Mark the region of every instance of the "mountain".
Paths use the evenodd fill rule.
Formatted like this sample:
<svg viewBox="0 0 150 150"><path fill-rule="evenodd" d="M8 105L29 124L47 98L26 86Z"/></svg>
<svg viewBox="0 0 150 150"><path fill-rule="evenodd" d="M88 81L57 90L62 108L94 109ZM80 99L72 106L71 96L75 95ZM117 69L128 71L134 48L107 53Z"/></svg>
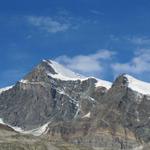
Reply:
<svg viewBox="0 0 150 150"><path fill-rule="evenodd" d="M21 80L14 85L0 90L0 121L1 125L11 129L18 135L19 133L23 136L30 135L34 135L33 138L43 138L49 141L59 143L63 142L69 144L74 144L71 146L85 146L85 149L99 149L97 150L105 149L118 150L122 149L127 150L142 150L148 146L150 139L150 84L139 80L127 74L123 74L116 78L116 80L112 83L92 77L86 77L73 72L54 61L50 60L44 60Z"/></svg>

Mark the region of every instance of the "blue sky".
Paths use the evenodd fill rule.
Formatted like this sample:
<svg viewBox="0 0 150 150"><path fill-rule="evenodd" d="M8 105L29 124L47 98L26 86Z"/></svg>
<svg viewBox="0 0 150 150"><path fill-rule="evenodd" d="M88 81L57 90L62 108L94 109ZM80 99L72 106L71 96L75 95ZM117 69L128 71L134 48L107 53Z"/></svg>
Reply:
<svg viewBox="0 0 150 150"><path fill-rule="evenodd" d="M150 0L67 0L28 0L24 1L16 0L6 0L4 1L0 0L0 70L0 87L1 87L13 84L20 79L43 59L55 59L69 68L82 74L95 76L107 80L112 81L115 77L121 73L128 73L140 79L150 82L150 8Z"/></svg>

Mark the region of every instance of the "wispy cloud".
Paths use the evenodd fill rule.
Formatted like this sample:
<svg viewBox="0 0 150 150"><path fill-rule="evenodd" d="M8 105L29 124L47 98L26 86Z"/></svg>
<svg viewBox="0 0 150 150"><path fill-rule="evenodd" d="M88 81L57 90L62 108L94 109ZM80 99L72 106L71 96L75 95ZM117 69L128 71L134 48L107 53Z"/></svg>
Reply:
<svg viewBox="0 0 150 150"><path fill-rule="evenodd" d="M98 10L95 10L94 9L90 10L91 13L95 15L104 15L104 13Z"/></svg>
<svg viewBox="0 0 150 150"><path fill-rule="evenodd" d="M133 38L128 38L128 40L134 44L139 45L150 45L150 38L148 37L131 37Z"/></svg>
<svg viewBox="0 0 150 150"><path fill-rule="evenodd" d="M65 31L69 29L70 28L70 24L66 21L65 23L65 21L63 22L56 20L50 17L40 16L28 16L27 19L30 24L38 28L46 31L50 33L64 32Z"/></svg>
<svg viewBox="0 0 150 150"><path fill-rule="evenodd" d="M69 68L79 73L81 73L85 75L98 76L103 76L104 72L106 71L107 67L106 68L107 64L106 61L109 62L112 58L115 53L107 50L100 50L96 52L97 53L86 55L76 55L78 56L71 57L64 55L57 58L56 57L56 61L57 61L63 64Z"/></svg>
<svg viewBox="0 0 150 150"><path fill-rule="evenodd" d="M150 73L150 67L149 69L150 63L150 49L141 49L137 51L136 51L133 58L128 62L126 63L114 63L112 66L113 70L115 74L124 73L130 73L136 75L138 75L146 73Z"/></svg>
<svg viewBox="0 0 150 150"><path fill-rule="evenodd" d="M121 43L121 42L129 44L132 44L134 46L142 46L140 47L150 46L150 37L146 36L130 36L132 35L128 36L130 35L126 36L117 36L113 34L110 34L109 38L111 41Z"/></svg>

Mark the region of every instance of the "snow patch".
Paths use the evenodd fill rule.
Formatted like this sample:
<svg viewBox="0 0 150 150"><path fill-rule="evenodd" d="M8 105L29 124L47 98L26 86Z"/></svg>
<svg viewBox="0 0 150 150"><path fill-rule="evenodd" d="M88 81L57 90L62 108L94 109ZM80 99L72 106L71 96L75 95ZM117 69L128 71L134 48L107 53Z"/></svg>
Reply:
<svg viewBox="0 0 150 150"><path fill-rule="evenodd" d="M27 134L31 134L35 136L39 136L43 134L44 132L46 134L47 129L50 122L47 123L40 127L32 130L27 131L23 131L20 133Z"/></svg>
<svg viewBox="0 0 150 150"><path fill-rule="evenodd" d="M25 84L29 84L34 85L43 84L45 82L32 81L30 81L22 79L23 80L18 81L21 83Z"/></svg>
<svg viewBox="0 0 150 150"><path fill-rule="evenodd" d="M18 132L22 132L23 130L19 127L15 127L5 123L4 122L2 118L0 118L0 124L6 125L11 128Z"/></svg>
<svg viewBox="0 0 150 150"><path fill-rule="evenodd" d="M93 98L89 96L88 99L92 101L92 102L96 102L97 101Z"/></svg>
<svg viewBox="0 0 150 150"><path fill-rule="evenodd" d="M90 118L91 114L91 112L88 113L81 118Z"/></svg>
<svg viewBox="0 0 150 150"><path fill-rule="evenodd" d="M58 90L57 88L57 90L59 93L60 94L66 95L66 93L62 90Z"/></svg>
<svg viewBox="0 0 150 150"><path fill-rule="evenodd" d="M19 81L22 83L26 84L30 81L27 80L22 79L22 80Z"/></svg>
<svg viewBox="0 0 150 150"><path fill-rule="evenodd" d="M135 110L136 116L137 120L136 118L137 122L140 122L139 116L139 112L137 110L136 112Z"/></svg>
<svg viewBox="0 0 150 150"><path fill-rule="evenodd" d="M0 90L0 94L5 91L9 90L10 89L14 87L12 86L7 86L9 87L1 88Z"/></svg>
<svg viewBox="0 0 150 150"><path fill-rule="evenodd" d="M0 118L0 124L6 125L4 124L6 123L4 123L2 118Z"/></svg>
<svg viewBox="0 0 150 150"><path fill-rule="evenodd" d="M125 76L128 80L128 87L132 89L133 90L145 95L150 95L150 83L145 82L137 79L129 75L125 75Z"/></svg>
<svg viewBox="0 0 150 150"><path fill-rule="evenodd" d="M4 122L2 118L0 118L0 124L6 125L10 127L16 131L23 134L30 134L35 136L39 136L43 134L44 132L46 134L47 129L50 122L47 123L38 128L31 130L25 131L21 128L19 127L15 127L5 123Z"/></svg>

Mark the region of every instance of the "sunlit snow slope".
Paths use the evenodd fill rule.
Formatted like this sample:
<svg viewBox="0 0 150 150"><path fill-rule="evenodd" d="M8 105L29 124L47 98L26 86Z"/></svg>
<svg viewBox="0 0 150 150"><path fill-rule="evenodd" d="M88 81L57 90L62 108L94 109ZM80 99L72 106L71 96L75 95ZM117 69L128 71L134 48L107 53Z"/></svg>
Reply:
<svg viewBox="0 0 150 150"><path fill-rule="evenodd" d="M135 91L136 91L142 94L149 95L150 95L150 83L145 82L137 79L131 76L126 74L125 76L128 80L128 87Z"/></svg>

